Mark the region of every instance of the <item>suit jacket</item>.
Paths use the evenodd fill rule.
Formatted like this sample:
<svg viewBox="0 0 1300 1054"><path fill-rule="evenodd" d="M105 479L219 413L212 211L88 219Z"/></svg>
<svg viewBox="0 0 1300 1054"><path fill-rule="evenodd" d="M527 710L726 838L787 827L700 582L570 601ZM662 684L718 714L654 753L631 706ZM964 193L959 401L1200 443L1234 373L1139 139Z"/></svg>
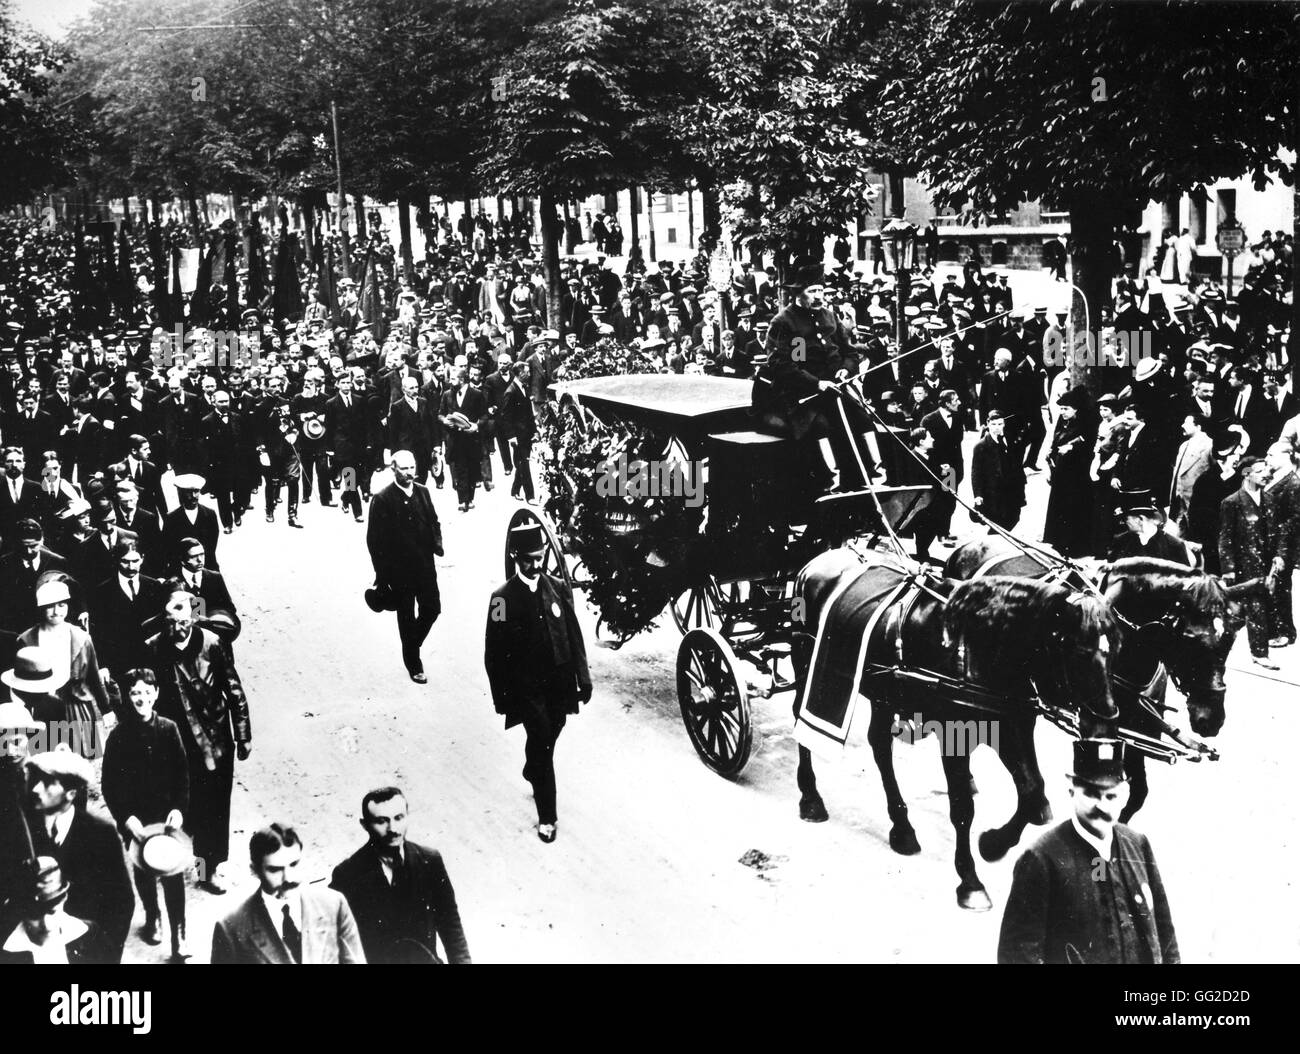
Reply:
<svg viewBox="0 0 1300 1054"><path fill-rule="evenodd" d="M463 391L464 399L461 403L461 390L451 389L443 393L439 413L445 429L448 458L469 457L476 459L481 456L481 434L460 431L446 424L445 418L458 411L471 421L480 425L480 431L487 414L487 402L483 392L467 385Z"/></svg>
<svg viewBox="0 0 1300 1054"><path fill-rule="evenodd" d="M1111 862L1100 861L1095 847L1082 838L1068 820L1040 837L1017 861L1003 917L997 956L999 963L1116 963L1133 956L1130 961L1177 964L1181 958L1162 880L1147 837L1120 823L1114 827ZM1112 902L1119 907L1117 924Z"/></svg>
<svg viewBox="0 0 1300 1054"><path fill-rule="evenodd" d="M162 472L153 461L147 460L133 464L124 456L123 460L127 467L139 493L139 503L141 508L148 509L160 514L167 509L161 483Z"/></svg>
<svg viewBox="0 0 1300 1054"><path fill-rule="evenodd" d="M62 845L55 845L49 838L42 818L33 814L29 820L37 855L51 855L58 861L64 878L71 888L64 908L68 914L96 924L103 931L97 962L120 963L135 905L135 896L123 852L123 844L112 821L79 805Z"/></svg>
<svg viewBox="0 0 1300 1054"><path fill-rule="evenodd" d="M571 590L560 580L542 573L535 598L517 575L493 592L489 607L485 638L485 664L496 712L505 716L507 729L521 721L526 705L542 695L569 713L578 713L580 691L590 692L591 684L583 638L574 608ZM540 623L526 616L536 605L540 609L548 640L539 639Z"/></svg>
<svg viewBox="0 0 1300 1054"><path fill-rule="evenodd" d="M178 728L171 720L156 714L146 724L132 712L115 726L105 745L101 783L104 800L125 839L127 822L133 815L146 825L162 823L173 808L188 818L189 804L189 769L184 746Z"/></svg>
<svg viewBox="0 0 1300 1054"><path fill-rule="evenodd" d="M1171 516L1177 517L1179 513L1187 509L1196 480L1209 468L1212 460L1212 442L1209 436L1202 433L1184 441L1180 447L1175 461L1173 475L1168 495L1168 500Z"/></svg>
<svg viewBox="0 0 1300 1054"><path fill-rule="evenodd" d="M165 461L179 473L201 470L202 452L201 418L206 405L193 395L186 395L180 403L170 395L159 403L159 414L165 453Z"/></svg>
<svg viewBox="0 0 1300 1054"><path fill-rule="evenodd" d="M946 423L940 410L934 410L923 417L920 423L934 438L933 458L939 464L947 463L954 469L958 483L964 478L964 468L962 456L962 442L964 430L959 414L954 416L951 424Z"/></svg>
<svg viewBox="0 0 1300 1054"><path fill-rule="evenodd" d="M41 456L45 450L56 449L59 427L51 415L38 409L35 417L30 419L20 412L5 422L4 432L4 445L15 445L23 448L28 469L36 472L42 464Z"/></svg>
<svg viewBox="0 0 1300 1054"><path fill-rule="evenodd" d="M499 426L506 437L527 441L531 441L536 433L536 422L532 402L524 390L512 382L503 394L501 407L498 417Z"/></svg>
<svg viewBox="0 0 1300 1054"><path fill-rule="evenodd" d="M1271 482L1266 491L1273 498L1276 515L1275 524L1277 531L1283 536L1288 572L1300 564L1300 477L1294 470Z"/></svg>
<svg viewBox="0 0 1300 1054"><path fill-rule="evenodd" d="M433 449L441 433L441 426L434 411L425 399L417 397L417 408L413 411L406 399L399 399L391 404L389 411L385 446L391 451L408 450L414 456L418 467L427 467L432 457Z"/></svg>
<svg viewBox="0 0 1300 1054"><path fill-rule="evenodd" d="M197 509L197 515L194 523L190 522L183 508L179 506L164 518L162 533L163 548L167 567L169 571L179 566L181 554L180 549L182 539L189 537L195 538L202 543L205 551L205 566L218 571L220 566L216 556L216 549L221 530L217 514L201 503Z"/></svg>
<svg viewBox="0 0 1300 1054"><path fill-rule="evenodd" d="M372 497L367 532L367 544L378 583L386 583L396 589L415 588L437 582L435 556L442 555L443 547L440 523L427 488L420 484L414 484L410 503L394 482L386 486Z"/></svg>
<svg viewBox="0 0 1300 1054"><path fill-rule="evenodd" d="M36 624L38 614L35 604L35 587L37 578L50 571L61 571L71 575L71 570L66 560L43 545L39 552L37 569L33 570L28 569L20 553L12 552L0 558L0 628L16 635Z"/></svg>
<svg viewBox="0 0 1300 1054"><path fill-rule="evenodd" d="M402 963L413 949L403 943L416 940L436 956L437 941L440 937L447 959L454 964L469 964L471 960L452 885L439 851L406 841L403 882L388 883L377 852L369 842L334 869L331 887L344 895L354 915L368 963Z"/></svg>
<svg viewBox="0 0 1300 1054"><path fill-rule="evenodd" d="M134 533L119 527L114 527L110 542L106 545L98 530L76 545L75 549L67 555L76 576L83 584L92 584L102 581L116 570L116 560L112 550L121 540L130 540L138 542L138 538Z"/></svg>
<svg viewBox="0 0 1300 1054"><path fill-rule="evenodd" d="M299 886L302 903L302 964L364 964L366 960L353 915L345 898L335 890L309 885ZM216 964L294 964L293 958L270 918L259 890L214 926L211 963Z"/></svg>
<svg viewBox="0 0 1300 1054"><path fill-rule="evenodd" d="M1149 491L1154 498L1167 492L1170 468L1160 435L1149 421L1135 436L1131 432L1121 450L1121 457L1115 473L1125 489Z"/></svg>
<svg viewBox="0 0 1300 1054"><path fill-rule="evenodd" d="M983 499L979 509L988 518L1002 526L1015 522L1025 501L1025 484L1023 471L1009 444L1003 448L987 434L977 442L972 453L972 490L975 497Z"/></svg>
<svg viewBox="0 0 1300 1054"><path fill-rule="evenodd" d="M350 409L345 406L341 395L336 395L326 403L326 448L340 465L353 465L364 459L368 446L368 421L366 400L353 392Z"/></svg>
<svg viewBox="0 0 1300 1054"><path fill-rule="evenodd" d="M46 497L38 482L24 476L17 506L13 501L8 477L0 473L0 541L5 549L10 548L11 535L17 522L22 519L33 519L41 522L48 514Z"/></svg>
<svg viewBox="0 0 1300 1054"><path fill-rule="evenodd" d="M152 665L152 657L146 645L147 635L144 627L148 620L161 613L166 599L166 590L158 579L141 574L136 597L133 602L122 589L115 569L111 576L101 581L89 592L90 625L101 667L108 668L115 678L120 678L129 669Z"/></svg>
<svg viewBox="0 0 1300 1054"><path fill-rule="evenodd" d="M1247 495L1243 487L1223 500L1220 506L1218 548L1221 574L1238 574L1244 581L1266 574L1273 558L1286 559L1288 549L1285 532L1279 529L1274 496L1267 491L1263 492L1258 503Z"/></svg>
<svg viewBox="0 0 1300 1054"><path fill-rule="evenodd" d="M166 556L163 545L161 528L155 511L139 506L129 518L118 507L118 526L135 534L138 548L145 562L144 566L147 571L160 576L164 571Z"/></svg>
<svg viewBox="0 0 1300 1054"><path fill-rule="evenodd" d="M230 616L234 625L234 634L232 640L237 638L242 627L235 604L222 574L205 567L199 578L199 587L195 594L203 603L205 612L211 613L220 611ZM184 581L183 571L177 571L178 578Z"/></svg>
<svg viewBox="0 0 1300 1054"><path fill-rule="evenodd" d="M211 412L203 418L200 425L203 451L203 460L208 479L217 484L229 486L233 481L238 461L240 445L238 435L241 425L237 414L228 413L224 424L216 412Z"/></svg>

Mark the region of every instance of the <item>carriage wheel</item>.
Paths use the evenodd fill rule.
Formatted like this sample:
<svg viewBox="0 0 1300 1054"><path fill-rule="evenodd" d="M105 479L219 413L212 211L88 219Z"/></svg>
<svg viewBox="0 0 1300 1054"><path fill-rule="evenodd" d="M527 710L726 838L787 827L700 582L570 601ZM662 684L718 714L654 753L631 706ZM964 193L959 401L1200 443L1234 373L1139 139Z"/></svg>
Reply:
<svg viewBox="0 0 1300 1054"><path fill-rule="evenodd" d="M683 635L696 628L720 628L722 624L721 608L723 600L722 592L716 580L710 575L701 585L693 586L678 594L670 603L670 609L675 625Z"/></svg>
<svg viewBox="0 0 1300 1054"><path fill-rule="evenodd" d="M546 543L546 551L542 563L542 572L560 579L572 589L573 582L559 540L548 518L542 513L529 508L517 509L510 519L506 535L505 554L505 572L507 580L515 574L516 566L510 551L509 540L509 531L518 526L530 523L539 523Z"/></svg>
<svg viewBox="0 0 1300 1054"><path fill-rule="evenodd" d="M677 691L682 717L693 745L706 765L725 778L736 778L747 763L752 749L752 727L748 695L735 655L727 641L711 627L691 629L682 640L677 657Z"/></svg>

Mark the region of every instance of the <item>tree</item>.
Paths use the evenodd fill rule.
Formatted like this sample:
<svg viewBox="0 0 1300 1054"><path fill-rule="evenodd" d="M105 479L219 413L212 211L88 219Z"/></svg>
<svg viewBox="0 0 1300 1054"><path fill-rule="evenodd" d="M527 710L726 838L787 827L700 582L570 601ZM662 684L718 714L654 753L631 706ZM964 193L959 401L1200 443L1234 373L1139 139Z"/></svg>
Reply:
<svg viewBox="0 0 1300 1054"><path fill-rule="evenodd" d="M65 178L67 161L74 143L74 130L66 115L56 110L50 92L54 79L70 59L66 49L33 32L19 29L12 19L8 0L0 0L0 207L8 207L30 199Z"/></svg>
<svg viewBox="0 0 1300 1054"><path fill-rule="evenodd" d="M502 60L488 85L494 104L476 167L479 182L497 193L539 196L549 318L561 316L557 202L638 184L654 186L681 182L689 165L671 116L681 107L692 82L682 42L692 40L685 30L689 7L673 0L573 0L534 28L526 45Z"/></svg>
<svg viewBox="0 0 1300 1054"><path fill-rule="evenodd" d="M944 205L1008 210L1026 199L1050 196L1070 210L1073 279L1084 295L1074 303L1075 329L1083 330L1083 305L1095 325L1109 299L1112 245L1117 230L1133 224L1145 203L1194 190L1215 179L1248 173L1259 187L1273 174L1292 178L1278 151L1294 135L1290 96L1295 77L1290 12L1270 3L1218 6L1169 3L1126 4L1116 3L989 4L975 0L957 0L948 8L934 8L927 36L908 62L920 74L902 81L875 113L884 137L901 142ZM1071 363L1071 381L1096 386L1099 370L1089 359Z"/></svg>

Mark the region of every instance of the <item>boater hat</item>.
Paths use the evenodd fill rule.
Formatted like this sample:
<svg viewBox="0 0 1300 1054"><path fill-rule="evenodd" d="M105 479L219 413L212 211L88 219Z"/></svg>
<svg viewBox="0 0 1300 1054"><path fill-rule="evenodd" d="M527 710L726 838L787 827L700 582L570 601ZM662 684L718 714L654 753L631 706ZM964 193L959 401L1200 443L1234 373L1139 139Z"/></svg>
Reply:
<svg viewBox="0 0 1300 1054"><path fill-rule="evenodd" d="M64 682L53 673L52 668L38 647L25 647L18 650L12 668L0 674L0 682L17 692L31 694L43 694L57 690Z"/></svg>
<svg viewBox="0 0 1300 1054"><path fill-rule="evenodd" d="M162 822L144 827L141 839L132 841L129 854L132 865L137 869L161 877L169 877L186 871L195 862L191 838L182 830L168 831Z"/></svg>
<svg viewBox="0 0 1300 1054"><path fill-rule="evenodd" d="M23 703L11 700L0 703L0 730L9 730L36 733L42 731L44 725L35 721L27 707Z"/></svg>

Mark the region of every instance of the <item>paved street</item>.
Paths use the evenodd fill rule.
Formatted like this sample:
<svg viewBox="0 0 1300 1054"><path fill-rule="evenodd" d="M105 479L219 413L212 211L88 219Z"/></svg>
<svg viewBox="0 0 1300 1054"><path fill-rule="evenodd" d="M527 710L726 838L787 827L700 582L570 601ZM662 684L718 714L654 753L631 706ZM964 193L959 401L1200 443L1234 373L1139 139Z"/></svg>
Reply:
<svg viewBox="0 0 1300 1054"><path fill-rule="evenodd" d="M896 747L899 776L924 852L909 859L890 852L883 796L870 753L859 741L838 765L821 763L819 775L831 822L814 826L798 820L788 697L755 701L756 741L752 763L734 784L715 776L696 758L677 713L673 667L678 636L670 623L616 651L590 646L595 698L567 728L558 747L560 838L550 847L536 840L530 791L521 778L523 736L505 732L491 707L481 660L488 591L501 580L504 529L515 504L498 488L460 515L450 490L434 491L449 554L440 571L445 610L424 651L430 685L413 685L402 670L393 615L372 615L360 596L371 580L362 527L336 509L304 506L302 532L252 516L221 544L222 562L245 619L236 654L253 710L253 757L237 769L231 856L239 863L250 830L271 819L296 823L307 842L309 863L320 876L360 844L359 799L372 786L394 782L406 789L413 811L411 837L442 849L456 888L472 954L479 962L791 961L990 962L1014 859L980 866L995 909L977 916L956 908L952 834L934 740ZM1151 798L1136 825L1150 836L1165 877L1185 962L1294 961L1300 928L1294 861L1297 808L1284 744L1300 742L1300 658L1294 648L1281 653L1283 683L1245 672L1244 633L1230 670L1227 720L1216 765L1153 766ZM989 749L974 755L978 831L1002 822L1014 808L1011 782ZM1040 722L1038 753L1058 819L1067 817L1068 737ZM251 877L224 899L190 891L190 928L198 960L206 959L212 919L254 889ZM1046 485L1034 476L1025 535L1037 538ZM127 961L162 961L166 954L132 938ZM738 862L751 849L769 858L761 870ZM579 603L590 643L596 618Z"/></svg>

